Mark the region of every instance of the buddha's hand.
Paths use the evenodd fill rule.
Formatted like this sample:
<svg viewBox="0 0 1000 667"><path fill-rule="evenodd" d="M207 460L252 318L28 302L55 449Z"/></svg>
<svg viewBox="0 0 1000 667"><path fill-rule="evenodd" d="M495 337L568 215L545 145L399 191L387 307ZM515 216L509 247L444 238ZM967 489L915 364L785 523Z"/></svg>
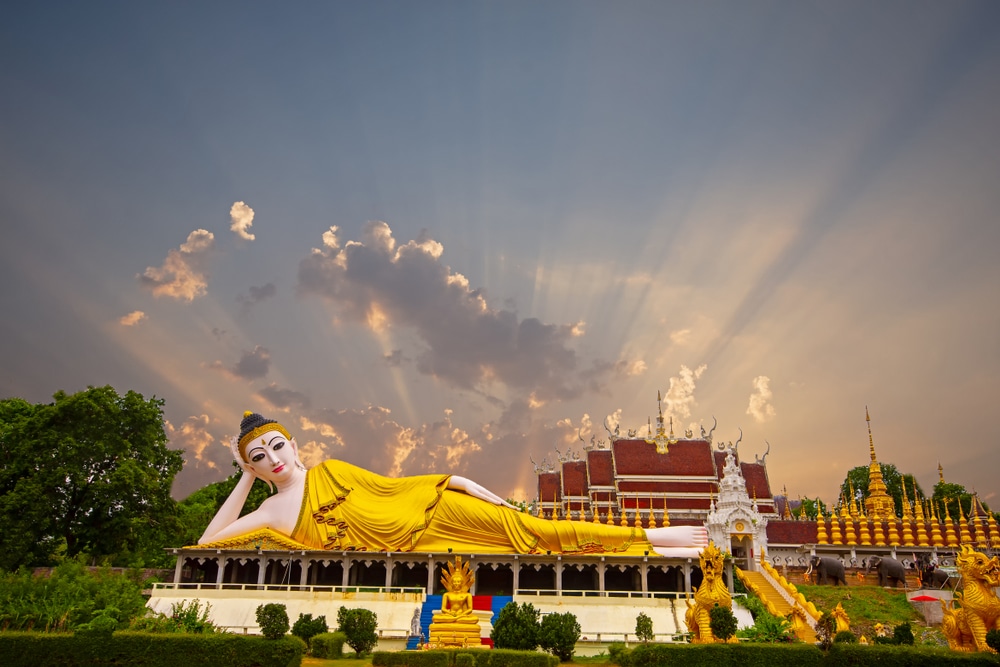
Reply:
<svg viewBox="0 0 1000 667"><path fill-rule="evenodd" d="M466 478L460 476L452 475L449 480L448 487L450 489L462 491L474 497L485 501L495 505L505 506L512 509L518 509L502 498L475 482Z"/></svg>

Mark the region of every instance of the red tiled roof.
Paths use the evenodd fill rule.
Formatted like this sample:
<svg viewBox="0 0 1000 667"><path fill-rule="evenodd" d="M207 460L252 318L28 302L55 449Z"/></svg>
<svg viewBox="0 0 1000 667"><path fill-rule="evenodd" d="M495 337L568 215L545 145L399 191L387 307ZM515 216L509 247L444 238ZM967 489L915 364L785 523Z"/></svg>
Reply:
<svg viewBox="0 0 1000 667"><path fill-rule="evenodd" d="M589 482L590 486L613 486L614 482L614 474L611 450L592 450L587 453L587 459Z"/></svg>
<svg viewBox="0 0 1000 667"><path fill-rule="evenodd" d="M815 544L817 540L817 523L813 521L795 521L771 520L767 523L766 530L769 543L778 544Z"/></svg>
<svg viewBox="0 0 1000 667"><path fill-rule="evenodd" d="M582 496L587 495L588 491L587 478L587 463L584 461L570 461L562 464L562 486L564 495L571 496Z"/></svg>
<svg viewBox="0 0 1000 667"><path fill-rule="evenodd" d="M716 474L710 443L704 440L686 440L670 445L666 454L658 453L655 445L636 439L624 439L615 441L612 445L614 456L615 472L619 475L694 475L707 476Z"/></svg>
<svg viewBox="0 0 1000 667"><path fill-rule="evenodd" d="M767 499L771 499L772 496L767 475L766 468L762 465L755 463L748 463L744 462L740 464L742 473L745 480L748 495L752 498L756 497L758 500Z"/></svg>
<svg viewBox="0 0 1000 667"><path fill-rule="evenodd" d="M550 473L539 473L538 478L539 500L542 502L551 502L561 500L561 488L560 473L556 472Z"/></svg>

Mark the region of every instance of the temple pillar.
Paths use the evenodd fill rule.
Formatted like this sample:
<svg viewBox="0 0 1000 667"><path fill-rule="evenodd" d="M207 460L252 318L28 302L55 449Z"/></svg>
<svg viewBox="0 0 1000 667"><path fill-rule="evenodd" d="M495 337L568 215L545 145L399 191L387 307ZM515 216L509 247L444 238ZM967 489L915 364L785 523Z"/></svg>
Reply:
<svg viewBox="0 0 1000 667"><path fill-rule="evenodd" d="M684 589L686 594L690 595L692 591L691 578L691 570L692 566L691 563L691 559L688 559L686 563L683 566L684 585Z"/></svg>
<svg viewBox="0 0 1000 667"><path fill-rule="evenodd" d="M258 552L257 563L258 561L258 574L257 585L264 585L267 568L267 559L263 556L261 552Z"/></svg>
<svg viewBox="0 0 1000 667"><path fill-rule="evenodd" d="M306 558L304 561L300 559L300 576L299 585L304 587L308 585L308 581L310 560Z"/></svg>
<svg viewBox="0 0 1000 667"><path fill-rule="evenodd" d="M603 597L606 591L605 586L605 571L607 566L604 557L601 557L600 561L597 566L598 571L598 575L599 591Z"/></svg>
<svg viewBox="0 0 1000 667"><path fill-rule="evenodd" d="M555 566L555 580L557 595L561 595L562 587L562 580L563 564L561 558L561 556L557 556L557 560Z"/></svg>
<svg viewBox="0 0 1000 667"><path fill-rule="evenodd" d="M184 557L179 553L177 553L176 558L176 562L173 582L177 584L181 583L181 576L183 565Z"/></svg>
<svg viewBox="0 0 1000 667"><path fill-rule="evenodd" d="M731 596L735 593L734 587L733 576L734 576L732 559L727 559L725 562L725 571L727 578L728 589Z"/></svg>
<svg viewBox="0 0 1000 667"><path fill-rule="evenodd" d="M386 572L385 577L385 588L389 590L392 586L391 579L392 577L393 561L391 553L387 553L386 558L384 562Z"/></svg>
<svg viewBox="0 0 1000 667"><path fill-rule="evenodd" d="M512 588L512 595L516 595L519 588L519 582L520 564L519 559L515 556L512 566L513 581Z"/></svg>
<svg viewBox="0 0 1000 667"><path fill-rule="evenodd" d="M433 554L428 554L428 574L426 594L428 595L432 595L434 590L434 584L435 564ZM515 576L515 590L516 588L516 574Z"/></svg>
<svg viewBox="0 0 1000 667"><path fill-rule="evenodd" d="M218 567L217 570L216 582L217 587L220 587L224 580L226 557L219 555L221 556L217 556L216 561Z"/></svg>
<svg viewBox="0 0 1000 667"><path fill-rule="evenodd" d="M641 592L643 593L643 597L648 597L648 563L645 557L640 568Z"/></svg>
<svg viewBox="0 0 1000 667"><path fill-rule="evenodd" d="M346 589L348 587L349 583L350 566L351 566L350 558L345 555L342 558L342 587Z"/></svg>

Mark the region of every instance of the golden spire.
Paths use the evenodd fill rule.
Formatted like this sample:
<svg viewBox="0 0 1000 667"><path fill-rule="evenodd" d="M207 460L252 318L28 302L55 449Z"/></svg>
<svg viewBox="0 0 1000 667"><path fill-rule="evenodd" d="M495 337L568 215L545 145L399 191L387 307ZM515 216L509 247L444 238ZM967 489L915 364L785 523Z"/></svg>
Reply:
<svg viewBox="0 0 1000 667"><path fill-rule="evenodd" d="M945 481L944 479L943 472L943 468L940 462L939 462L938 466L939 476L939 482L943 483Z"/></svg>
<svg viewBox="0 0 1000 667"><path fill-rule="evenodd" d="M876 521L885 519L891 522L895 517L895 506L892 498L888 493L882 475L881 468L876 457L871 428L868 408L866 405L866 419L869 437L871 462L869 466L869 479L868 496L865 501L865 506L868 514Z"/></svg>
<svg viewBox="0 0 1000 667"><path fill-rule="evenodd" d="M985 522L981 516L986 513L978 499L978 494L974 492L972 499L972 505L970 513L975 534L975 540L978 549L987 549L989 545L988 535L984 529Z"/></svg>
<svg viewBox="0 0 1000 667"><path fill-rule="evenodd" d="M790 504L787 492L787 486L783 486L784 504L784 509L782 517L783 520L791 520Z"/></svg>
<svg viewBox="0 0 1000 667"><path fill-rule="evenodd" d="M961 503L960 497L957 502L959 508L960 520L960 532L961 544L972 544L972 538L969 529L969 524L964 513Z"/></svg>
<svg viewBox="0 0 1000 667"><path fill-rule="evenodd" d="M942 500L944 511L942 515L942 520L945 524L946 533L945 538L948 546L959 547L959 540L956 534L954 522L950 516L947 499Z"/></svg>
<svg viewBox="0 0 1000 667"><path fill-rule="evenodd" d="M670 522L668 508L666 502L666 498L664 498L663 512L662 521L662 527L670 527Z"/></svg>
<svg viewBox="0 0 1000 667"><path fill-rule="evenodd" d="M826 527L826 521L819 498L816 499L817 515L817 544L828 544L828 541Z"/></svg>
<svg viewBox="0 0 1000 667"><path fill-rule="evenodd" d="M856 519L859 515L859 509L858 504L856 501L856 493L852 481L849 481L850 495L850 501L849 508L850 516Z"/></svg>
<svg viewBox="0 0 1000 667"><path fill-rule="evenodd" d="M940 523L938 519L936 507L932 501L929 501L928 507L930 511L931 519L931 533L930 538L932 546L944 546L945 542L940 529Z"/></svg>
<svg viewBox="0 0 1000 667"><path fill-rule="evenodd" d="M923 510L923 505L922 501L918 499L917 489L915 479L913 479L913 492L914 498L915 520L917 528L917 533L916 537L918 546L929 546L925 516Z"/></svg>
<svg viewBox="0 0 1000 667"><path fill-rule="evenodd" d="M859 536L860 544L866 546L872 544L868 523L868 519L861 507L859 515Z"/></svg>

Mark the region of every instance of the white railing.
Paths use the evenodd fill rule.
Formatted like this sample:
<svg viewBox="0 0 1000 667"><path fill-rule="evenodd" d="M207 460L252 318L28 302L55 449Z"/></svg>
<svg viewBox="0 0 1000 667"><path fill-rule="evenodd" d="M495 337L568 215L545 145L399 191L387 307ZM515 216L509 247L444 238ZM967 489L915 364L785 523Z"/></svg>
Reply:
<svg viewBox="0 0 1000 667"><path fill-rule="evenodd" d="M518 589L515 594L521 596L546 596L598 598L615 598L682 599L687 595L683 592L663 591L608 591L586 590L566 590L558 591L554 589Z"/></svg>
<svg viewBox="0 0 1000 667"><path fill-rule="evenodd" d="M209 583L203 582L191 583L153 582L153 591L160 590L228 590L253 591L325 592L348 593L375 593L416 594L421 595L425 594L425 589L421 587L388 587L354 586L309 585L273 584L232 583Z"/></svg>

